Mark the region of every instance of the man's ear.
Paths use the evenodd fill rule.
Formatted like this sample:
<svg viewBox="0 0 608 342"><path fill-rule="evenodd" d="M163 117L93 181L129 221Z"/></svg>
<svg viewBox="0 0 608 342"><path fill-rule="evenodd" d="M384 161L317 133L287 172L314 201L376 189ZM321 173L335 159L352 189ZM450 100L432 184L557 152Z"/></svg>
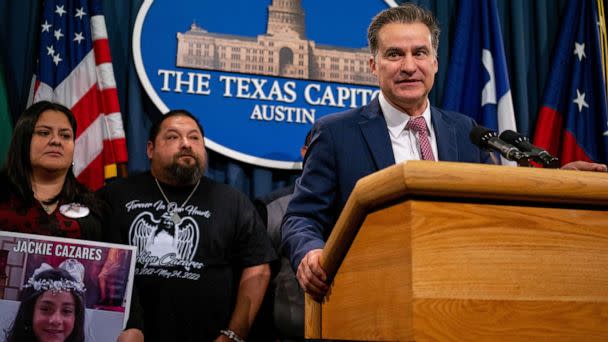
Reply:
<svg viewBox="0 0 608 342"><path fill-rule="evenodd" d="M369 63L370 69L372 73L373 74L377 76L377 68L376 64L375 57L373 54L369 59Z"/></svg>
<svg viewBox="0 0 608 342"><path fill-rule="evenodd" d="M147 150L146 152L149 159L152 159L152 155L154 150L154 143L152 141L148 141L147 144Z"/></svg>

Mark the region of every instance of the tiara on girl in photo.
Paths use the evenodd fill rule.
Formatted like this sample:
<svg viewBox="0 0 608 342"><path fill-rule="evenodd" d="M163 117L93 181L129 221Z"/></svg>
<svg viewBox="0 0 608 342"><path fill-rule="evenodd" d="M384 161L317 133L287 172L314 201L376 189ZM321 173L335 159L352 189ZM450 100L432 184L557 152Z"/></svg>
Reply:
<svg viewBox="0 0 608 342"><path fill-rule="evenodd" d="M76 292L80 294L84 293L86 290L83 280L84 276L84 266L78 261L74 259L67 259L58 266L58 269L62 269L69 273L74 280L64 279L59 280L41 279L36 279L37 275L44 271L55 269L47 263L42 263L39 268L36 269L26 283L21 288L28 288L32 287L35 291L45 291L50 290L54 293L64 291Z"/></svg>

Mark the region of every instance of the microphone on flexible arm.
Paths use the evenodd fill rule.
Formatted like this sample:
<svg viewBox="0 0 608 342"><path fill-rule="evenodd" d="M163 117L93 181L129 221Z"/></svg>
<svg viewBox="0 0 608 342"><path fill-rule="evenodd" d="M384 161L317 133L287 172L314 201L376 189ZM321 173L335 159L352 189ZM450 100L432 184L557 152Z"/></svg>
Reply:
<svg viewBox="0 0 608 342"><path fill-rule="evenodd" d="M528 138L514 131L510 130L504 130L500 135L500 139L515 146L522 151L529 153L531 158L535 161L539 163L548 168L559 168L560 164L559 159L555 157L550 154L545 150L530 143Z"/></svg>
<svg viewBox="0 0 608 342"><path fill-rule="evenodd" d="M506 159L511 161L515 161L522 166L529 166L528 159L531 158L529 154L521 151L516 147L500 139L496 132L482 126L475 126L471 131L469 136L472 143L481 148L498 152Z"/></svg>

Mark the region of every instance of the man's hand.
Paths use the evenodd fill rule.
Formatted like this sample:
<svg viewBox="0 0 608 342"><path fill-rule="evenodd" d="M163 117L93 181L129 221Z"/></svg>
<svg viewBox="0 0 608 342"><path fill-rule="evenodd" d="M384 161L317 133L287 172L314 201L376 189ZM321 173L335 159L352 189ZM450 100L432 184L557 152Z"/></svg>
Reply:
<svg viewBox="0 0 608 342"><path fill-rule="evenodd" d="M144 337L143 332L137 329L127 329L122 332L119 336L117 340L117 342L142 342L144 341Z"/></svg>
<svg viewBox="0 0 608 342"><path fill-rule="evenodd" d="M320 258L322 254L322 249L315 249L308 252L304 257L298 267L297 274L297 278L300 285L303 290L311 295L316 300L320 302L327 292L329 288L328 284L326 284L327 278L325 271L321 267L320 262Z"/></svg>
<svg viewBox="0 0 608 342"><path fill-rule="evenodd" d="M601 172L606 172L608 167L604 164L594 163L583 161L575 161L567 164L561 167L561 169L568 170L590 171Z"/></svg>

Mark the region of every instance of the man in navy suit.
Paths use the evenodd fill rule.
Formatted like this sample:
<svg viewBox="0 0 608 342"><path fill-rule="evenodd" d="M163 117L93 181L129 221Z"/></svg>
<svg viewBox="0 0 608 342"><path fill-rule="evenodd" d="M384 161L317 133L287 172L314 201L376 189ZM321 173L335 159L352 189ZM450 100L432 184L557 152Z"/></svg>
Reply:
<svg viewBox="0 0 608 342"><path fill-rule="evenodd" d="M282 226L282 238L286 255L290 256L292 266L297 272L298 281L304 290L320 299L329 287L325 282L325 273L320 266L319 257L332 228L358 179L391 165L407 160L430 159L446 161L477 162L486 162L489 157L470 142L468 135L475 122L470 118L462 114L440 110L430 105L428 95L432 88L438 67L437 52L439 41L439 26L432 13L413 4L405 4L382 12L374 18L368 30L368 41L371 52L370 65L372 72L376 75L381 91L376 99L366 106L320 118L313 128L313 138L310 144L302 177L297 181L294 196L288 207ZM422 151L419 147L420 134L409 128L408 121L418 117L424 118L432 158L423 158Z"/></svg>
<svg viewBox="0 0 608 342"><path fill-rule="evenodd" d="M294 195L288 207L282 226L282 239L285 255L289 256L301 287L315 298L321 299L327 291L326 275L319 262L324 245L357 180L393 164L408 160L426 159L475 163L487 163L490 155L480 150L469 141L468 134L476 124L471 118L462 114L438 109L430 105L428 95L432 88L438 67L437 52L439 41L439 27L433 13L410 3L382 11L372 21L368 30L368 41L371 52L370 63L371 70L377 77L381 92L371 103L363 107L323 117L313 126L313 137L307 153L305 165L301 178L297 181ZM410 121L419 123L416 128L410 126Z"/></svg>

